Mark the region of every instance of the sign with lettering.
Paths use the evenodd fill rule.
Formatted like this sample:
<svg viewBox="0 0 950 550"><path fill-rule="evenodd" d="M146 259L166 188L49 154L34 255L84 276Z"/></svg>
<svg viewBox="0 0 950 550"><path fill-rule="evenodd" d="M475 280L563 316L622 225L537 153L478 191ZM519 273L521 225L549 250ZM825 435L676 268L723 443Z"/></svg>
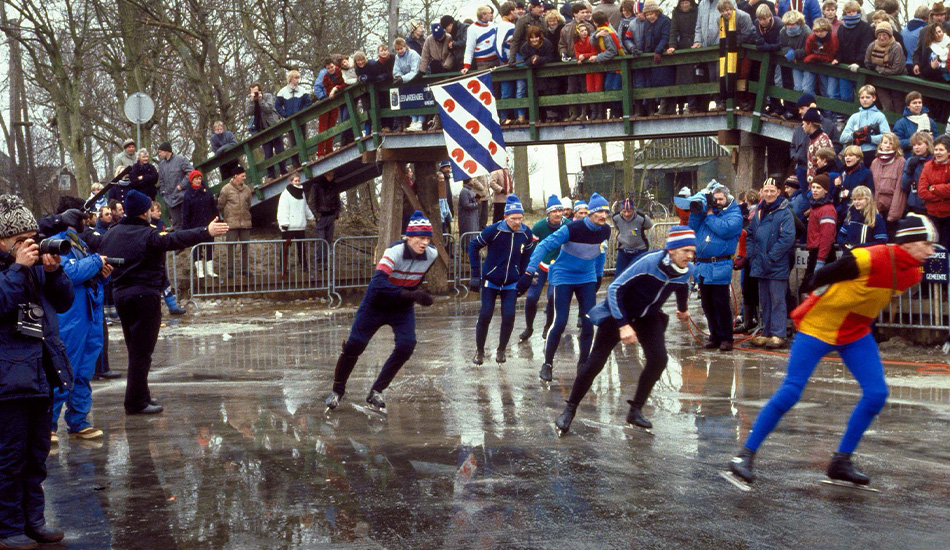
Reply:
<svg viewBox="0 0 950 550"><path fill-rule="evenodd" d="M924 282L940 282L944 283L948 282L948 258L946 249L937 249L935 253L926 260L923 265L924 277Z"/></svg>
<svg viewBox="0 0 950 550"><path fill-rule="evenodd" d="M807 249L797 247L795 250L795 258L794 269L806 269L809 254Z"/></svg>
<svg viewBox="0 0 950 550"><path fill-rule="evenodd" d="M392 110L408 109L434 106L435 102L432 95L427 86L419 85L411 86L411 85L390 89L390 106Z"/></svg>

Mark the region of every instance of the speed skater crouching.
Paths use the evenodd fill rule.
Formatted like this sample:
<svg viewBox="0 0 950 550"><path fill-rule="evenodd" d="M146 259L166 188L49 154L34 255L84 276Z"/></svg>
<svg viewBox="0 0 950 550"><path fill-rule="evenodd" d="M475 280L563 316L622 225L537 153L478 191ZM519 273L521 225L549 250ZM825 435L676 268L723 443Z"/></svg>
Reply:
<svg viewBox="0 0 950 550"><path fill-rule="evenodd" d="M538 266L537 274L527 291L525 303L525 314L526 328L519 336L519 341L525 342L533 335L533 324L537 313L538 303L548 278L548 270L556 259L560 250L556 249L544 256ZM535 223L531 228L532 237L535 243L543 240L569 222L562 218L563 206L557 195L551 195L547 201L546 217ZM546 312L546 319L550 319L553 306L553 285L548 285ZM545 328L549 328L549 323L545 322ZM543 335L546 339L546 331Z"/></svg>
<svg viewBox="0 0 950 550"><path fill-rule="evenodd" d="M643 415L641 411L654 386L667 366L667 353L665 345L665 332L670 318L661 310L668 297L675 292L677 299L677 317L682 321L688 321L687 301L689 290L689 280L693 273L692 261L696 251L696 239L693 230L685 226L676 226L671 229L665 250L659 250L642 255L607 287L607 300L596 305L588 315L592 323L598 326L590 356L579 368L566 408L556 421L557 430L562 434L568 431L578 406L603 368L618 342L626 344L640 343L644 352L645 362L626 421L647 430L653 425Z"/></svg>
<svg viewBox="0 0 950 550"><path fill-rule="evenodd" d="M420 211L415 211L409 220L404 239L395 243L386 250L376 267L375 273L359 306L351 329L335 368L333 390L325 401L328 410L336 408L345 393L346 383L359 358L377 331L383 326L388 325L392 328L395 339L395 347L383 366L365 401L378 410L385 410L385 404L381 395L413 353L416 344L414 304L418 303L424 306L431 306L434 299L424 290L419 288L426 273L431 267L438 256L436 248L431 244L432 230L431 224Z"/></svg>
<svg viewBox="0 0 950 550"><path fill-rule="evenodd" d="M909 214L899 222L893 243L857 249L816 271L812 285L816 290L791 314L798 331L792 344L785 380L759 414L742 448L729 464L733 482L749 484L754 481L753 464L756 452L781 419L798 401L818 362L827 354L836 351L862 388L862 396L851 415L838 449L834 454L827 470L829 479L863 486L870 482L869 477L856 470L851 459L864 433L884 406L888 393L882 362L870 326L891 299L919 283L922 276L920 267L933 252L933 244L938 238L931 220L916 214Z"/></svg>
<svg viewBox="0 0 950 550"><path fill-rule="evenodd" d="M480 291L481 307L476 327L476 351L473 361L477 366L484 362L484 349L497 298L502 297L502 321L495 361L503 364L506 360L506 349L514 326L517 294L516 286L528 263L534 244L531 230L523 225L524 210L517 196L509 195L506 201L503 219L487 227L475 238L470 241L468 249L472 274L470 284L471 289ZM483 266L481 265L479 251L485 247L489 249Z"/></svg>

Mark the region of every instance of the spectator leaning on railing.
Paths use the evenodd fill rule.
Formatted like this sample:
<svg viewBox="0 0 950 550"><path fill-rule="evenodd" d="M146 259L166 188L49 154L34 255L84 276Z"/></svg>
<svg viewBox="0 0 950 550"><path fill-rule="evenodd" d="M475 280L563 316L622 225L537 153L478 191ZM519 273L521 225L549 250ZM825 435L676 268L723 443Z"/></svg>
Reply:
<svg viewBox="0 0 950 550"><path fill-rule="evenodd" d="M311 94L310 89L300 83L301 73L296 70L292 70L287 73L287 85L278 92L275 101L275 109L283 118L288 118L305 109L311 104ZM296 138L294 132L289 132L288 135L290 146L293 147L297 146ZM300 164L299 156L295 155L291 159L294 167L299 168ZM306 129L305 125L301 124L300 128L302 136L306 136Z"/></svg>
<svg viewBox="0 0 950 550"><path fill-rule="evenodd" d="M237 145L237 141L233 133L225 129L223 121L216 121L213 125L212 134L210 141L212 151L217 157L231 148ZM237 160L233 160L222 165L219 169L222 182L230 178L239 164Z"/></svg>
<svg viewBox="0 0 950 550"><path fill-rule="evenodd" d="M261 92L260 83L254 82L249 87L249 93L245 100L245 114L250 117L249 128L252 134L259 133L280 122L280 116L275 108L275 99L273 94ZM262 144L265 160L284 151L283 137L280 136ZM277 179L277 170L273 165L267 168L269 179ZM279 162L281 176L287 172L286 162Z"/></svg>

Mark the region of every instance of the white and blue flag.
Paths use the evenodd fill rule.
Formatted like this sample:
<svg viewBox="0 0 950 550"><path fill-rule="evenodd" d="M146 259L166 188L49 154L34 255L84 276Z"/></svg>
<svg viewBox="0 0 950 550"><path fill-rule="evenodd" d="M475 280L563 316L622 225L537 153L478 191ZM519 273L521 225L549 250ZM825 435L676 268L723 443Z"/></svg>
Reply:
<svg viewBox="0 0 950 550"><path fill-rule="evenodd" d="M441 85L430 86L433 96L439 107L444 136L451 163L454 181L458 181L486 174L507 166L508 157L492 91L491 72Z"/></svg>

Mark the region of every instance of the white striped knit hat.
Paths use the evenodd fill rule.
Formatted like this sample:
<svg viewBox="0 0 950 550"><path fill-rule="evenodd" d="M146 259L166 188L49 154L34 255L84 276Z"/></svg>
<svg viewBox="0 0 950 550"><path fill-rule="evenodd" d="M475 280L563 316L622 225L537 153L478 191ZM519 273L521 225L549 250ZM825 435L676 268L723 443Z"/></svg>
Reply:
<svg viewBox="0 0 950 550"><path fill-rule="evenodd" d="M422 237L427 236L432 238L433 232L432 226L430 222L421 211L417 210L411 216L406 229L405 234L407 237L411 236Z"/></svg>
<svg viewBox="0 0 950 550"><path fill-rule="evenodd" d="M666 249L671 250L687 246L696 246L696 240L694 231L686 226L678 225L671 228L668 238L667 237Z"/></svg>

